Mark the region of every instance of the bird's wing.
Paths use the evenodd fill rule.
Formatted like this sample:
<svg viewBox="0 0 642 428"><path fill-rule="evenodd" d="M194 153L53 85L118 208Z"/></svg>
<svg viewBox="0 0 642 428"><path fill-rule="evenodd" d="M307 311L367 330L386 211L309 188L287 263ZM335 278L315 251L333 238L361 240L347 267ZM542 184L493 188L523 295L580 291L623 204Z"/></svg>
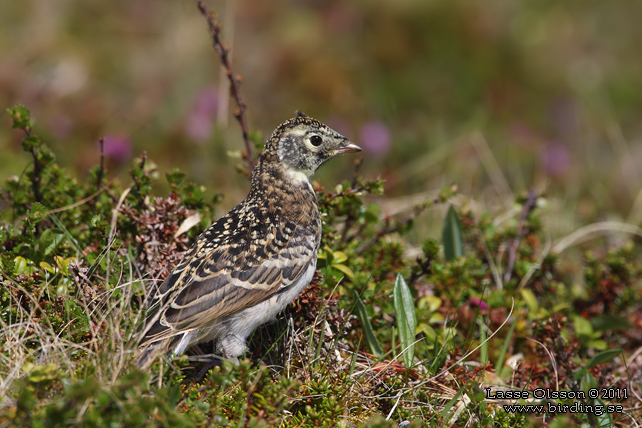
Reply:
<svg viewBox="0 0 642 428"><path fill-rule="evenodd" d="M245 236L232 236L233 232L225 236L225 217L216 223L202 235L183 261L178 265L158 290L155 306L148 318L143 344L158 341L186 331L206 326L212 321L235 313L260 302L299 279L316 259L318 240L315 234L291 222L283 222L277 226L271 223L242 228L247 232Z"/></svg>

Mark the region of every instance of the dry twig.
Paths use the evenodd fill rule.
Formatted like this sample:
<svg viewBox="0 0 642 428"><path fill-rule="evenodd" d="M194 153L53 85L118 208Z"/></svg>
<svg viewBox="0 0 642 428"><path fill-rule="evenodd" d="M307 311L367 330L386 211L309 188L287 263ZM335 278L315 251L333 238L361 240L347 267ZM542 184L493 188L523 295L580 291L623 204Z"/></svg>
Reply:
<svg viewBox="0 0 642 428"><path fill-rule="evenodd" d="M104 172L104 137L99 138L100 150L100 168L97 179L97 191L100 191L102 187L102 183Z"/></svg>
<svg viewBox="0 0 642 428"><path fill-rule="evenodd" d="M231 67L229 57L229 48L222 44L221 35L221 25L215 18L215 14L208 10L203 0L197 0L199 10L205 17L208 23L214 47L220 58L221 64L224 68L230 84L230 93L237 105L234 115L241 127L243 138L245 145L245 152L243 155L247 163L249 171L252 171L254 167L254 158L245 116L246 105L242 100L240 94L240 85L242 81L241 76L234 76Z"/></svg>
<svg viewBox="0 0 642 428"><path fill-rule="evenodd" d="M534 189L531 189L523 206L518 225L517 236L513 239L508 252L508 256L507 267L505 271L503 280L504 284L508 283L510 281L514 267L517 249L521 240L526 236L530 229L531 228L525 227L525 223L530 213L536 206L537 195Z"/></svg>
<svg viewBox="0 0 642 428"><path fill-rule="evenodd" d="M441 198L436 198L431 201L428 201L422 204L416 205L412 212L402 219L394 223L391 217L387 215L384 220L384 225L370 241L360 248L359 253L360 254L373 246L383 237L389 234L397 232L410 222L429 207L441 202Z"/></svg>

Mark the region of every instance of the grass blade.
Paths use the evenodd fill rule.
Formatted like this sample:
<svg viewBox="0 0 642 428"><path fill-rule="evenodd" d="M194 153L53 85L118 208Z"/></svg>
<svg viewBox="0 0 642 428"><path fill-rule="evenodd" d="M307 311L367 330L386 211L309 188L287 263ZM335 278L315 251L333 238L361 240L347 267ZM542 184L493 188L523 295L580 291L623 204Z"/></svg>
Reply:
<svg viewBox="0 0 642 428"><path fill-rule="evenodd" d="M598 365L603 364L613 359L623 352L621 349L610 349L601 352L593 356L587 365L575 372L574 377L576 380L581 378L586 372L592 368Z"/></svg>
<svg viewBox="0 0 642 428"><path fill-rule="evenodd" d="M479 323L480 335L480 341L481 345L480 352L480 361L482 365L486 365L488 361L488 347L489 343L487 340L487 329L486 325L483 321Z"/></svg>
<svg viewBox="0 0 642 428"><path fill-rule="evenodd" d="M460 257L463 256L463 240L459 220L456 212L452 205L451 205L448 210L445 221L442 236L445 259L447 261L451 261Z"/></svg>
<svg viewBox="0 0 642 428"><path fill-rule="evenodd" d="M412 367L414 359L414 344L417 320L416 321L415 305L410 290L402 276L398 273L395 283L393 293L395 309L401 349L407 351L403 353L404 366L408 367Z"/></svg>
<svg viewBox="0 0 642 428"><path fill-rule="evenodd" d="M498 356L496 364L495 369L499 376L502 377L502 372L504 367L504 363L508 349L510 344L516 327L518 323L518 318L516 318L510 327L506 337L503 343Z"/></svg>
<svg viewBox="0 0 642 428"><path fill-rule="evenodd" d="M372 353L379 358L384 354L374 332L371 324L364 304L355 290L354 293L356 303L357 315L362 325L364 332L366 341Z"/></svg>

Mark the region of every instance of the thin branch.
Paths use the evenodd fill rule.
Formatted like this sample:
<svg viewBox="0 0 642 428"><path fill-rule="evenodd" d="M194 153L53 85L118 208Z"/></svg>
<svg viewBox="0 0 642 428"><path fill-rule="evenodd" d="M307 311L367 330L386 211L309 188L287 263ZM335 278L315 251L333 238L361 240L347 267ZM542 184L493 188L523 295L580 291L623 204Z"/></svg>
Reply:
<svg viewBox="0 0 642 428"><path fill-rule="evenodd" d="M375 245L379 239L387 235L398 231L429 207L441 202L441 199L437 198L436 199L417 205L409 215L403 219L392 224L392 219L387 215L384 222L384 227L380 229L374 237L359 250L359 254L361 254L368 249Z"/></svg>
<svg viewBox="0 0 642 428"><path fill-rule="evenodd" d="M364 158L363 156L354 161L354 168L353 179L351 184L351 188L356 188L360 187L358 181L360 171L363 163ZM349 230L352 226L355 220L355 217L348 217L345 222L344 227L340 240L342 242L347 242L347 235ZM361 226L365 228L365 223Z"/></svg>
<svg viewBox="0 0 642 428"><path fill-rule="evenodd" d="M34 193L34 197L37 202L42 203L42 195L40 191L40 187L42 166L38 158L38 154L33 144L30 148L30 152L32 155L34 162L34 176L32 182L32 188ZM27 137L32 137L31 128L28 126L23 129Z"/></svg>
<svg viewBox="0 0 642 428"><path fill-rule="evenodd" d="M505 271L503 280L504 284L508 283L510 281L516 260L516 254L520 242L531 229L525 226L526 220L536 205L537 195L534 189L531 189L523 206L518 225L517 235L512 242L509 248L508 255L507 267Z"/></svg>
<svg viewBox="0 0 642 428"><path fill-rule="evenodd" d="M221 63L224 69L230 83L230 93L237 105L234 115L241 127L243 138L245 145L245 152L243 155L246 161L250 171L254 168L254 157L245 116L246 105L242 100L240 94L240 85L243 79L238 75L235 77L232 71L229 56L229 49L223 45L221 38L221 25L215 18L215 14L208 10L203 0L197 0L199 10L206 19L209 27L214 47L219 55Z"/></svg>
<svg viewBox="0 0 642 428"><path fill-rule="evenodd" d="M98 193L100 191L102 187L102 183L104 172L104 137L99 138L100 148L100 168L97 179L97 189Z"/></svg>
<svg viewBox="0 0 642 428"><path fill-rule="evenodd" d="M421 257L417 257L416 261L420 269L418 272L412 273L408 281L409 286L410 285L414 284L417 280L427 273L431 272L433 259L428 257L423 261Z"/></svg>
<svg viewBox="0 0 642 428"><path fill-rule="evenodd" d="M32 186L34 193L35 200L40 203L42 203L42 195L40 191L40 187L42 166L39 160L36 152L35 147L31 147L30 151L32 155L34 162L34 176L32 182Z"/></svg>
<svg viewBox="0 0 642 428"><path fill-rule="evenodd" d="M34 198L37 203L42 203L43 199L42 194L40 190L41 178L41 174L43 167L38 158L38 154L35 147L32 145L30 148L30 152L33 158L34 164L34 172L32 182L32 187L34 194ZM28 138L32 136L30 126L24 127L24 131ZM41 225L40 223L36 223L35 227L35 231L36 235L40 235Z"/></svg>
<svg viewBox="0 0 642 428"><path fill-rule="evenodd" d="M354 162L354 167L353 178L351 186L353 188L358 187L358 181L365 157L363 154L361 157L357 158Z"/></svg>
<svg viewBox="0 0 642 428"><path fill-rule="evenodd" d="M134 186L136 189L136 195L139 201L143 207L147 208L147 204L144 197L142 195L142 186L137 176L133 175L132 177L134 182ZM145 174L144 170L147 159L147 152L143 151L139 165L139 169Z"/></svg>

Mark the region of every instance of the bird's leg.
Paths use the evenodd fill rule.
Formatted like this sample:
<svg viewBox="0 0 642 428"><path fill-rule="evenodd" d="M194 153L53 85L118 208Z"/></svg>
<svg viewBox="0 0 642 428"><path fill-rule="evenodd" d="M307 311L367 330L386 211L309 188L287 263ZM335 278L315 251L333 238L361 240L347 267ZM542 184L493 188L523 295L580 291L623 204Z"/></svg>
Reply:
<svg viewBox="0 0 642 428"><path fill-rule="evenodd" d="M194 345L189 349L196 355L203 357L208 357L204 365L198 373L192 378L195 383L201 382L209 370L216 366L221 366L221 360L211 354L207 354L202 351L198 345Z"/></svg>
<svg viewBox="0 0 642 428"><path fill-rule="evenodd" d="M201 382L209 370L216 366L220 366L221 362L219 358L210 354L206 354L199 346L195 344L190 347L190 352L194 355L201 357L200 359L201 361L205 360L205 364L193 378L192 380L196 383Z"/></svg>
<svg viewBox="0 0 642 428"><path fill-rule="evenodd" d="M241 337L235 334L231 333L223 337L218 344L218 348L220 352L222 352L225 358L233 360L236 363L238 363L238 356L244 352L246 348L246 341Z"/></svg>
<svg viewBox="0 0 642 428"><path fill-rule="evenodd" d="M197 383L201 382L209 370L218 365L220 365L220 361L217 359L212 359L211 361L207 362L201 370L194 376L193 380L196 384Z"/></svg>
<svg viewBox="0 0 642 428"><path fill-rule="evenodd" d="M193 345L192 345L190 349L193 354L199 356L204 356L205 354L200 348L197 344Z"/></svg>

